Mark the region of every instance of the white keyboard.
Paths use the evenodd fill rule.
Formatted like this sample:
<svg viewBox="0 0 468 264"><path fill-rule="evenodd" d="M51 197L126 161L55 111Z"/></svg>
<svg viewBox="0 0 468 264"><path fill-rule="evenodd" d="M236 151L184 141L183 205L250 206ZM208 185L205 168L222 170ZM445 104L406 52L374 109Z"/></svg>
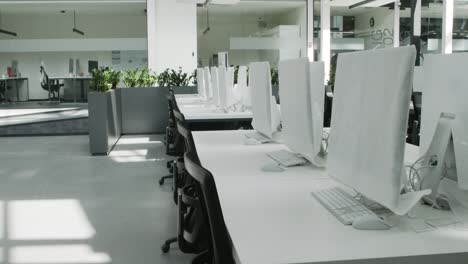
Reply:
<svg viewBox="0 0 468 264"><path fill-rule="evenodd" d="M351 225L355 218L371 215L377 215L372 211L370 210L359 201L355 199L339 187L334 187L325 189L317 190L311 193L314 198L318 201L337 218L345 225Z"/></svg>
<svg viewBox="0 0 468 264"><path fill-rule="evenodd" d="M273 140L257 132L246 133L245 136L246 138L255 140L262 144L264 143L268 143L273 141Z"/></svg>
<svg viewBox="0 0 468 264"><path fill-rule="evenodd" d="M281 165L285 167L288 167L300 165L303 165L308 162L303 158L294 153L290 152L286 150L278 150L280 151L276 151L268 153L267 154L269 157Z"/></svg>

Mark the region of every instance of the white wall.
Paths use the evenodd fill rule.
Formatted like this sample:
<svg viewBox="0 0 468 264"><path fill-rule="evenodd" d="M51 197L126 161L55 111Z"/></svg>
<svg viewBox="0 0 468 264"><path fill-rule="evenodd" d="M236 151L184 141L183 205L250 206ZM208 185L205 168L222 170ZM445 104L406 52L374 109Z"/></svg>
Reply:
<svg viewBox="0 0 468 264"><path fill-rule="evenodd" d="M197 23L196 8L196 4L192 3L180 3L174 0L147 0L148 20L148 62L149 66L153 71L160 72L167 68L175 68L182 67L184 71L189 72L193 71L197 66L197 34L196 27Z"/></svg>
<svg viewBox="0 0 468 264"><path fill-rule="evenodd" d="M268 16L262 16L264 20L267 24L267 28L260 28L258 25L258 15L233 15L225 14L221 15L210 14L210 26L211 30L205 35L201 34L206 27L206 13L202 12L198 19L198 52L199 59L205 67L209 63L209 58L215 53L227 51L229 54L229 63L233 65L245 65L255 61L269 61L275 68L280 56L279 50L230 50L230 37L247 37L259 32L273 28L279 25L299 25L305 39L306 35L306 8L305 7L276 15ZM304 47L303 56L306 56L306 44L304 39Z"/></svg>
<svg viewBox="0 0 468 264"><path fill-rule="evenodd" d="M260 61L260 55L258 51L240 50L230 50L230 37L246 37L261 30L258 26L257 21L252 18L248 18L240 16L234 16L214 17L210 18L210 30L206 35L201 34L206 27L206 17L204 15L198 18L198 56L203 66L208 66L210 57L219 52L229 52L229 64L236 65L245 65L253 61Z"/></svg>
<svg viewBox="0 0 468 264"><path fill-rule="evenodd" d="M68 14L46 15L2 15L2 27L11 31L17 32L20 39L42 39L49 38L53 39L58 38L117 38L141 38L146 37L147 32L145 15L109 15L105 14L87 15L83 15L77 14L77 28L85 32L85 37L72 32L73 24L73 14L67 13ZM5 35L0 35L0 39L11 38L15 39L17 38Z"/></svg>
<svg viewBox="0 0 468 264"><path fill-rule="evenodd" d="M393 10L386 8L372 8L369 12L359 15L355 16L355 26L356 38L365 38L365 49L372 49L378 47L378 48L393 47ZM374 17L374 27L370 27L370 19Z"/></svg>
<svg viewBox="0 0 468 264"><path fill-rule="evenodd" d="M300 37L304 40L303 42L303 46L300 51L300 56L303 57L307 57L307 9L305 3L304 6L288 12L278 17L277 24L280 25L298 25L300 30Z"/></svg>

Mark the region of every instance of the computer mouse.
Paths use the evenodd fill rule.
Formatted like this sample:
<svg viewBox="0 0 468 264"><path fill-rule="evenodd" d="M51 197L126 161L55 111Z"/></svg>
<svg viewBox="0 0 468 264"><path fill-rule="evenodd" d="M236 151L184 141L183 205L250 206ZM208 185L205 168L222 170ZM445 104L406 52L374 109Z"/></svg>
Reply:
<svg viewBox="0 0 468 264"><path fill-rule="evenodd" d="M259 145L262 143L252 138L247 138L244 140L244 144L247 145Z"/></svg>
<svg viewBox="0 0 468 264"><path fill-rule="evenodd" d="M388 224L381 218L377 216L368 215L366 216L359 217L354 220L352 225L355 229L362 230L387 230L391 228L392 227Z"/></svg>
<svg viewBox="0 0 468 264"><path fill-rule="evenodd" d="M286 170L284 169L279 166L275 164L266 164L268 165L264 165L261 169L263 170L261 171L268 172L283 172Z"/></svg>

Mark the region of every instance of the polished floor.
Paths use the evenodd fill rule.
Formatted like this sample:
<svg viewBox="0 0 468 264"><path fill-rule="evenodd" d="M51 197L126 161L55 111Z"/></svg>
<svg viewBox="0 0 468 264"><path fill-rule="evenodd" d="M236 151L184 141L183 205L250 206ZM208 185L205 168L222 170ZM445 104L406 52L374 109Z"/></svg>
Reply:
<svg viewBox="0 0 468 264"><path fill-rule="evenodd" d="M0 138L0 263L37 264L69 263L80 264L90 263L101 264L105 263L128 264L167 264L190 263L191 256L183 254L174 245L169 254L162 254L160 250L161 243L176 232L176 208L172 200L170 184L161 188L157 183L158 177L167 173L162 136L123 136L109 157L93 157L88 154L88 136L41 137Z"/></svg>

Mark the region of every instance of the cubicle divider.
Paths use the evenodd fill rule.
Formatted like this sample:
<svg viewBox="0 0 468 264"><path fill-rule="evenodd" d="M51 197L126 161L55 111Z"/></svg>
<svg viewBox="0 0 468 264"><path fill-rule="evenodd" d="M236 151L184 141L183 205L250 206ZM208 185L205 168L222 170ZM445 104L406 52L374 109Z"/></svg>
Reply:
<svg viewBox="0 0 468 264"><path fill-rule="evenodd" d="M107 155L112 149L122 135L129 134L151 134L164 133L168 119L168 112L167 95L170 89L166 87L152 87L148 88L121 88L102 93L91 92L88 96L90 150L92 155ZM197 86L190 86L188 87L174 87L173 89L176 94L191 94L197 92Z"/></svg>

